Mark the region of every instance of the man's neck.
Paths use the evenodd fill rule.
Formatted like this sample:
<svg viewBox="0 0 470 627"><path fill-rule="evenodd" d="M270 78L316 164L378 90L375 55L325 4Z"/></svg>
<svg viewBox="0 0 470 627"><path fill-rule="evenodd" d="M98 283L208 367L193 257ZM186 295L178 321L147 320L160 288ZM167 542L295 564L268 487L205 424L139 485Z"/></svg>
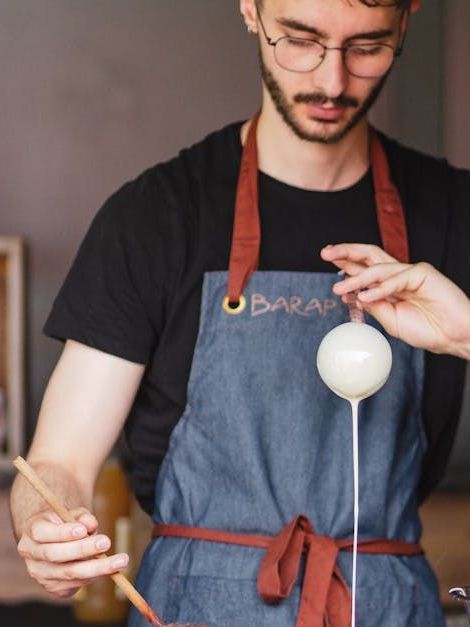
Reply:
<svg viewBox="0 0 470 627"><path fill-rule="evenodd" d="M296 136L273 107L265 104L260 117L258 127L258 166L261 171L283 182L293 186L311 190L328 191L348 188L362 178L369 166L367 121L363 120L340 141L330 145L302 140ZM245 140L247 128L242 130L242 140Z"/></svg>

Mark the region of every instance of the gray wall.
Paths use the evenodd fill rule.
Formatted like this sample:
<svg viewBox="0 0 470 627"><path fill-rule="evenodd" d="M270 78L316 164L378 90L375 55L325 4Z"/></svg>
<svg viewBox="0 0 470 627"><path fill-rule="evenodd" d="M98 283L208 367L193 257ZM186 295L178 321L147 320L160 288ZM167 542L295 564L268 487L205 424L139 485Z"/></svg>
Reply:
<svg viewBox="0 0 470 627"><path fill-rule="evenodd" d="M231 120L245 118L255 112L259 99L255 39L247 35L240 18L237 0L0 0L0 49L2 89L0 127L0 234L22 234L29 242L29 423L33 425L46 379L58 355L59 345L42 337L40 331L51 304L79 242L96 209L117 186L151 164L174 154L178 149ZM381 127L407 143L437 154L449 154L454 162L470 166L470 130L462 125L469 103L468 81L463 70L470 60L470 3L466 0L426 0L411 26L404 57L376 109L375 120ZM468 458L467 452L458 449L452 465L455 469Z"/></svg>
<svg viewBox="0 0 470 627"><path fill-rule="evenodd" d="M442 154L443 148L442 122L443 96L443 69L445 45L445 31L443 27L446 2L442 0L425 0L420 11L412 17L402 56L397 62L393 73L376 108L375 119L379 126L403 142L424 151L438 155Z"/></svg>
<svg viewBox="0 0 470 627"><path fill-rule="evenodd" d="M58 344L41 336L41 328L66 270L95 211L115 188L153 163L174 155L178 149L231 120L248 117L258 106L258 85L254 38L247 35L241 24L236 3L212 0L0 0L1 111L0 122L0 233L24 235L29 244L29 314L29 423L34 422L45 382L59 352Z"/></svg>
<svg viewBox="0 0 470 627"><path fill-rule="evenodd" d="M459 165L470 169L470 126L468 122L470 94L470 2L466 0L447 0L444 4L446 8L444 16L446 49L443 58L443 110L442 123L445 153L451 161Z"/></svg>

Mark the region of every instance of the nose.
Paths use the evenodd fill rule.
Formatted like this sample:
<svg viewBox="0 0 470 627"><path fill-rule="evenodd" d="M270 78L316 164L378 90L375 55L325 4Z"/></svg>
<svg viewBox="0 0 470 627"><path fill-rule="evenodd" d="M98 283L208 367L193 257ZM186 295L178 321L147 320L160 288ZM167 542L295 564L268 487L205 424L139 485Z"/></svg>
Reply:
<svg viewBox="0 0 470 627"><path fill-rule="evenodd" d="M345 66L343 52L334 48L325 49L325 54L322 62L312 74L312 82L314 82L316 88L321 90L323 94L329 98L336 98L345 92L349 78L349 75Z"/></svg>

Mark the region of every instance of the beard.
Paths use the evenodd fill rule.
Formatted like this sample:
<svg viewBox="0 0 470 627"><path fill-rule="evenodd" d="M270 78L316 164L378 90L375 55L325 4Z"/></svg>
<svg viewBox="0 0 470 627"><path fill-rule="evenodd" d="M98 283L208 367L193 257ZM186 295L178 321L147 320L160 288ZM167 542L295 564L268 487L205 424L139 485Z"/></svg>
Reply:
<svg viewBox="0 0 470 627"><path fill-rule="evenodd" d="M356 99L345 94L334 98L329 98L320 92L307 94L299 93L293 97L293 104L308 103L320 105L330 103L335 107L341 107L355 109L354 113L344 126L336 131L330 132L326 128L323 133L319 132L310 132L304 129L295 118L292 105L288 100L280 85L265 64L260 52L259 56L262 79L278 112L297 137L306 141L327 144L335 144L344 138L366 115L375 102L381 92L390 71L386 73L374 87L365 100L361 103ZM329 123L322 121L325 125Z"/></svg>

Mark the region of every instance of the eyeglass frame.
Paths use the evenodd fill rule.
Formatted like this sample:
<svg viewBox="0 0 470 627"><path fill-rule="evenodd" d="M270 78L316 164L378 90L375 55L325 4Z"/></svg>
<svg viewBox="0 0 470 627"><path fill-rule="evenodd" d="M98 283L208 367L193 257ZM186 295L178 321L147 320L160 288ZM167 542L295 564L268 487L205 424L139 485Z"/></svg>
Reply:
<svg viewBox="0 0 470 627"><path fill-rule="evenodd" d="M395 60L402 54L406 36L406 29L400 42L397 47L385 43L373 44L365 44L365 46L377 45L389 48L393 51L392 63L388 69L378 76L360 76L351 72L346 62L346 55L349 50L363 46L352 45L337 47L326 46L317 40L298 37L293 37L289 35L284 35L275 40L269 37L266 31L258 6L258 2L255 0L256 13L267 44L273 47L275 54L277 44L281 41L286 39L291 40L314 43L318 45L323 49L323 53L318 64L310 70L293 70L285 67L279 63L276 54L274 56L279 66L287 71L295 73L306 73L315 71L323 62L326 56L327 50L337 50L342 52L342 57L344 66L349 74L357 78L363 78L367 79L380 78L386 74L394 64ZM402 20L405 13L409 13L409 11L403 10Z"/></svg>

